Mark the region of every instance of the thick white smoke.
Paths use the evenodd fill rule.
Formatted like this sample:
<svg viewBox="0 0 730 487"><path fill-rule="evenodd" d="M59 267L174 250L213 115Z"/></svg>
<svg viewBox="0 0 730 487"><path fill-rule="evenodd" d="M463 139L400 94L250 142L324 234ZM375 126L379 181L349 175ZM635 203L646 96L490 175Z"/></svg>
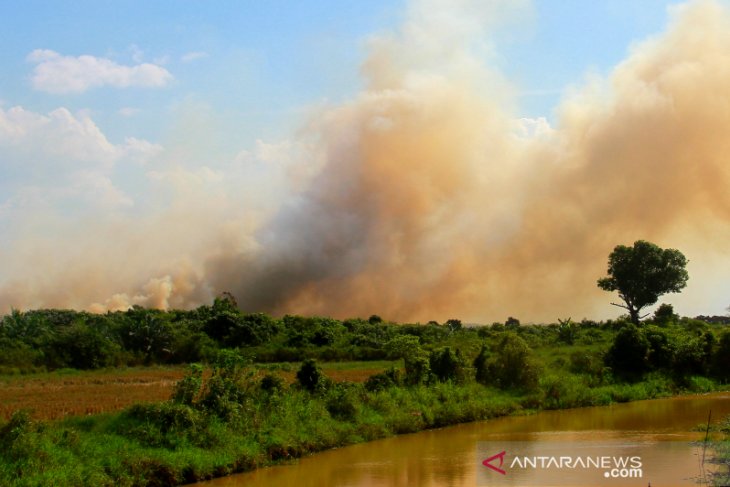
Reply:
<svg viewBox="0 0 730 487"><path fill-rule="evenodd" d="M289 197L274 212L242 217L251 203L220 181L235 181L235 168L212 174L184 172L196 182L175 194L168 209L114 229L105 227L78 252L39 243L36 252L47 251L47 273L32 273L25 281L19 268L0 294L4 306L65 306L119 309L136 303L148 306L194 306L225 290L231 292L245 310L344 316L378 314L398 320L461 319L484 322L515 315L528 320L594 316L608 298L594 284L604 274L607 255L615 245L645 239L683 250L695 267L690 268L691 284L712 267L723 268L729 260L724 250L730 219L730 13L715 1L697 1L674 10L667 31L637 46L607 79L588 83L563 100L556 126L515 121L510 83L491 67L489 33L496 19L512 15L514 2L425 1L412 1L401 31L374 38L362 69L366 88L350 102L318 111L289 151L297 154L285 170L297 175ZM702 264L712 254L713 264ZM63 261L62 271L52 262Z"/></svg>

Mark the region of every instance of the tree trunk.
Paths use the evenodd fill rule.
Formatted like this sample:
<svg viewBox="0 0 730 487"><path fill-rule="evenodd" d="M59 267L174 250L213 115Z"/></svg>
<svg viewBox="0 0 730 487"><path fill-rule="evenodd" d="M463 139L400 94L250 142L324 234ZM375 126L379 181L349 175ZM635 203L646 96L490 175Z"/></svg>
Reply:
<svg viewBox="0 0 730 487"><path fill-rule="evenodd" d="M634 306L630 306L628 309L629 311L631 322L638 326L640 322L640 317L639 312L640 310L635 308Z"/></svg>

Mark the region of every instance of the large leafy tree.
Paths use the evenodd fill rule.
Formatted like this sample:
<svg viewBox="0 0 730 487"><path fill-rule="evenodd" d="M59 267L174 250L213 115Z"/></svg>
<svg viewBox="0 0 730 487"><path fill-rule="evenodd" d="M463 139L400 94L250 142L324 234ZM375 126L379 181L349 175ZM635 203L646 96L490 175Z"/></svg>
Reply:
<svg viewBox="0 0 730 487"><path fill-rule="evenodd" d="M686 286L688 275L686 268L687 260L680 251L673 249L663 249L650 242L640 240L635 242L633 246L617 245L609 256L608 267L608 276L598 280L597 284L602 289L608 291L617 291L624 304L610 303L628 310L632 322L638 324L642 317L640 313L643 308L655 304L660 296L667 293L678 293Z"/></svg>

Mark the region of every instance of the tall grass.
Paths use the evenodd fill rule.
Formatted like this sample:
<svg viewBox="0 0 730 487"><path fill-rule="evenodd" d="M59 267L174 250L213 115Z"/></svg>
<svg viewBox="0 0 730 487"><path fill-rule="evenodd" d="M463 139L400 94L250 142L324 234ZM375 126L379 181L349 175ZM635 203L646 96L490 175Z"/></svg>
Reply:
<svg viewBox="0 0 730 487"><path fill-rule="evenodd" d="M323 378L323 386L307 390L296 384L289 384L232 362L229 368L220 367L207 379L181 381L172 399L165 402L132 406L120 413L71 418L55 423L34 421L27 413L19 412L0 428L0 485L16 486L45 485L66 486L95 485L175 485L257 468L326 449L404 433L518 413L525 410L566 408L657 397L677 392L670 380L657 376L632 384L606 384L595 387L585 374L544 375L538 388L528 391L504 391L469 381L460 383L444 382L406 386L392 385L369 390L362 384L333 382ZM696 379L697 386L705 389L715 385L705 379ZM179 393L184 384L189 394Z"/></svg>

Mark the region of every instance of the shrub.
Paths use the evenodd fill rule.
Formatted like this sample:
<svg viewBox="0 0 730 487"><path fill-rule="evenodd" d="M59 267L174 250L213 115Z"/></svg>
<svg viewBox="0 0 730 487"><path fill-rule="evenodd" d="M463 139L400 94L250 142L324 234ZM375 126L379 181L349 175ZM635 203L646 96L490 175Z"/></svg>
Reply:
<svg viewBox="0 0 730 487"><path fill-rule="evenodd" d="M146 445L156 447L174 448L187 442L202 446L211 446L208 436L203 434L207 423L201 412L187 405L170 402L152 404L138 404L127 409L120 420L116 429L122 435L133 438Z"/></svg>
<svg viewBox="0 0 730 487"><path fill-rule="evenodd" d="M655 311L652 319L657 325L662 326L666 326L678 320L679 316L675 313L672 305L664 303L659 306Z"/></svg>
<svg viewBox="0 0 730 487"><path fill-rule="evenodd" d="M296 374L297 380L301 387L310 392L319 392L325 390L328 384L328 379L324 374L314 359L306 359Z"/></svg>
<svg viewBox="0 0 730 487"><path fill-rule="evenodd" d="M607 370L604 365L604 360L601 353L597 352L576 351L570 355L569 368L570 372L577 374L584 374L585 379L591 386L599 385L603 383L607 374Z"/></svg>
<svg viewBox="0 0 730 487"><path fill-rule="evenodd" d="M589 389L576 376L561 376L551 375L541 379L540 383L543 394L542 406L546 409L554 409L587 406L592 404L592 399L589 393Z"/></svg>
<svg viewBox="0 0 730 487"><path fill-rule="evenodd" d="M202 386L202 381L203 367L198 364L190 364L187 375L182 379L176 383L174 389L172 397L172 401L179 404L192 405L199 394Z"/></svg>
<svg viewBox="0 0 730 487"><path fill-rule="evenodd" d="M365 382L364 386L367 391L371 392L375 392L402 385L403 379L401 371L393 367L389 367L386 371L370 376Z"/></svg>
<svg viewBox="0 0 730 487"><path fill-rule="evenodd" d="M260 389L265 392L270 394L282 392L285 388L285 384L283 378L277 375L273 374L266 374L261 378L260 383Z"/></svg>
<svg viewBox="0 0 730 487"><path fill-rule="evenodd" d="M703 346L703 341L699 338L690 338L685 340L681 340L677 346L672 365L672 373L675 380L681 384L685 385L687 376L694 375L698 375L703 373L706 356Z"/></svg>
<svg viewBox="0 0 730 487"><path fill-rule="evenodd" d="M488 369L489 361L489 352L487 346L483 344L478 355L475 358L473 362L473 366L475 370L475 377L477 382L485 385L489 383L489 367Z"/></svg>
<svg viewBox="0 0 730 487"><path fill-rule="evenodd" d="M250 368L248 359L234 351L225 349L220 351L219 355L213 368L213 373L203 389L202 396L199 402L199 406L211 414L225 420L240 419L240 414L247 399L256 385L253 379L254 372Z"/></svg>
<svg viewBox="0 0 730 487"><path fill-rule="evenodd" d="M505 389L515 388L529 390L534 390L538 386L539 370L532 355L532 351L524 340L513 332L506 332L496 348L496 354L489 362L487 370L488 378L486 383Z"/></svg>
<svg viewBox="0 0 730 487"><path fill-rule="evenodd" d="M39 429L39 425L31 420L29 411L21 410L15 412L12 416L9 422L4 425L0 430L0 454L12 461L16 461L34 457L38 454L39 447L38 442L37 433Z"/></svg>
<svg viewBox="0 0 730 487"><path fill-rule="evenodd" d="M675 347L664 330L656 326L646 326L643 331L644 336L648 339L649 346L648 365L654 369L665 369L671 367L675 352Z"/></svg>
<svg viewBox="0 0 730 487"><path fill-rule="evenodd" d="M505 328L509 330L513 330L513 331L519 328L521 323L519 319L510 316L505 322Z"/></svg>
<svg viewBox="0 0 730 487"><path fill-rule="evenodd" d="M439 350L436 350L431 353L429 359L429 364L431 372L440 382L452 381L463 381L465 375L464 366L464 361L459 350L452 351L450 347L446 347Z"/></svg>
<svg viewBox="0 0 730 487"><path fill-rule="evenodd" d="M455 332L461 330L463 327L461 320L457 319L450 319L446 321L445 325L448 329L451 332Z"/></svg>
<svg viewBox="0 0 730 487"><path fill-rule="evenodd" d="M576 336L576 326L569 317L566 321L559 320L560 322L558 329L558 340L566 344L571 345L573 344Z"/></svg>
<svg viewBox="0 0 730 487"><path fill-rule="evenodd" d="M356 416L360 399L358 396L358 387L351 384L342 383L334 386L328 390L325 403L325 407L332 417L345 421L352 421Z"/></svg>
<svg viewBox="0 0 730 487"><path fill-rule="evenodd" d="M712 374L717 378L723 381L727 381L730 380L730 330L727 329L722 332L718 341L718 344L712 356Z"/></svg>
<svg viewBox="0 0 730 487"><path fill-rule="evenodd" d="M430 367L429 358L425 351L421 348L419 337L410 335L400 335L389 341L386 346L390 356L394 358L403 358L405 371L405 383L412 385L422 384L428 380L430 373Z"/></svg>
<svg viewBox="0 0 730 487"><path fill-rule="evenodd" d="M605 357L606 365L611 367L616 376L624 379L637 380L648 370L650 345L645 335L634 324L628 324L619 330L610 348Z"/></svg>

